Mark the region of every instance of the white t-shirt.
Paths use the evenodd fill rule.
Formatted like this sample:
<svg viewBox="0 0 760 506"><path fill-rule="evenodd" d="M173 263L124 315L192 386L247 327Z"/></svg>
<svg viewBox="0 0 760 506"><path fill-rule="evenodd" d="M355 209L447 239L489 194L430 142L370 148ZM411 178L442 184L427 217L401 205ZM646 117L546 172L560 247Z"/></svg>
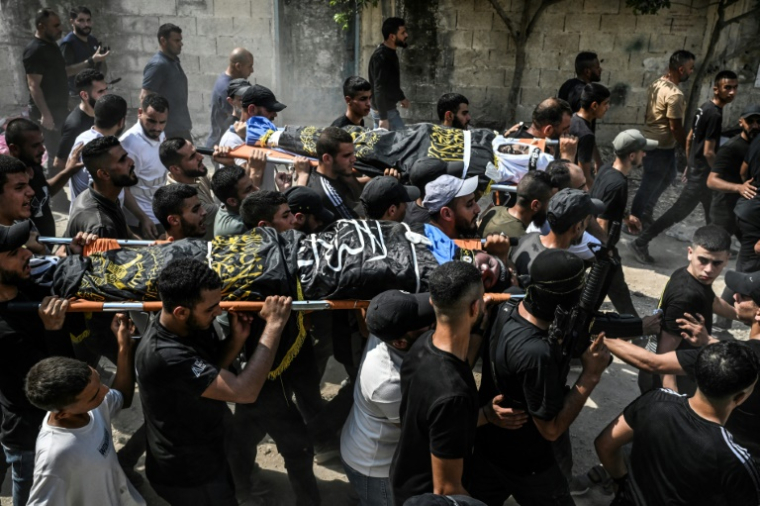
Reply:
<svg viewBox="0 0 760 506"><path fill-rule="evenodd" d="M149 217L154 224L160 224L154 214L152 207L153 196L158 189L166 184L168 171L162 163L159 157L159 146L166 139L163 131L157 140L151 139L146 136L139 121L125 132L120 139L122 146L133 160L135 164L135 173L138 179L138 183L129 189L140 209ZM137 220L129 213L128 218L131 226L137 225Z"/></svg>
<svg viewBox="0 0 760 506"><path fill-rule="evenodd" d="M388 478L391 464L401 433L399 412L401 401L400 369L404 355L374 335L370 334L354 388L354 404L341 432L340 450L342 459L352 468L365 476L379 478Z"/></svg>
<svg viewBox="0 0 760 506"><path fill-rule="evenodd" d="M568 251L580 257L581 259L590 261L594 259L595 257L594 251L596 251L601 243L598 239L587 232L584 232L581 243L570 247ZM534 223L530 223L526 229L526 233L540 232L543 237L550 232L550 227L548 222L544 222L540 230ZM593 246L595 250L590 249L589 245Z"/></svg>
<svg viewBox="0 0 760 506"><path fill-rule="evenodd" d="M260 190L264 190L279 191L276 185L274 177L276 169L276 164L267 162ZM223 135L218 146L222 147L229 146L232 150L244 144L244 140L234 131L234 127L230 127ZM237 165L243 166L246 162L246 160L242 158L236 158L235 161Z"/></svg>
<svg viewBox="0 0 760 506"><path fill-rule="evenodd" d="M134 488L127 478L118 462L111 435L111 419L122 409L123 397L120 392L112 389L107 394L99 407L89 412L90 420L86 426L74 430L48 425L49 413L45 416L37 439L33 485L27 506L91 505L118 506L145 506L146 502Z"/></svg>

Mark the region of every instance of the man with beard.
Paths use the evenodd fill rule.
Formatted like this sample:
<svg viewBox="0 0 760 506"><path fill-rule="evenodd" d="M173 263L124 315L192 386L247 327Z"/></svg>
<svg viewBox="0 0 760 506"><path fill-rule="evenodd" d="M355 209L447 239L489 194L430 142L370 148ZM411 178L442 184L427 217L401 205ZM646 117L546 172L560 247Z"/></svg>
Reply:
<svg viewBox="0 0 760 506"><path fill-rule="evenodd" d="M317 157L319 161L316 169L311 169L306 186L310 187L319 194L325 208L334 214L338 219L356 219L360 217L356 210L358 206L358 196L354 194L352 185L358 185L353 174L353 167L356 159L352 137L349 133L336 127L329 127L324 129L316 144Z"/></svg>
<svg viewBox="0 0 760 506"><path fill-rule="evenodd" d="M152 202L155 191L166 184L167 172L161 161L159 154L160 145L166 138L164 131L168 123L168 118L170 114L169 101L165 98L155 94L150 94L142 97L141 106L138 110L138 122L124 133L120 138L121 143L135 163L135 173L139 181L130 191L134 201L125 200L125 207L136 216L142 211L150 220L140 222L138 227L138 220L128 216L128 221L134 232L140 234L146 238L156 238L164 230L159 230L160 224L153 213Z"/></svg>
<svg viewBox="0 0 760 506"><path fill-rule="evenodd" d="M152 205L155 214L166 231L166 239L175 241L187 238L204 238L206 231L206 212L198 196L197 188L188 184L176 183L159 188L155 193Z"/></svg>
<svg viewBox="0 0 760 506"><path fill-rule="evenodd" d="M400 68L396 48L406 48L408 35L403 18L391 17L384 20L382 27L384 42L377 47L370 58L368 72L369 81L372 87L371 106L371 113L375 128L383 128L387 130L400 130L405 127L396 106L397 102L404 108L408 108L410 104L401 89L400 82Z"/></svg>
<svg viewBox="0 0 760 506"><path fill-rule="evenodd" d="M61 135L61 139L58 151L55 155L53 167L59 173L64 167L78 135L90 129L94 124L94 107L97 100L107 92L108 88L104 75L98 71L91 69L86 69L75 75L75 86L80 98L80 104L70 112L63 125Z"/></svg>
<svg viewBox="0 0 760 506"><path fill-rule="evenodd" d="M238 376L228 370L251 333L252 315L231 312L231 335L222 344L212 326L213 320L223 312L220 307L222 283L218 275L198 259L183 258L174 260L165 267L158 278L157 288L163 307L157 322L149 327L137 352L136 367L147 431L148 449L146 461L146 474L154 490L171 505L236 506L235 492L225 454L225 418L228 414L227 403L255 403L270 371L281 336L290 315L291 297L269 296L258 315L266 324L243 371Z"/></svg>
<svg viewBox="0 0 760 506"><path fill-rule="evenodd" d="M558 147L547 147L546 151L553 154L557 158L572 160L576 159L578 139L573 136L569 135L570 126L573 112L568 103L563 100L555 98L549 98L539 103L533 111L530 126L520 123L517 129L509 133L505 137L521 139L550 139L559 141Z"/></svg>
<svg viewBox="0 0 760 506"><path fill-rule="evenodd" d="M733 72L724 70L716 75L713 88L713 98L703 104L696 113L691 131L687 141L688 167L684 173L685 185L675 203L636 239L629 244L638 261L651 264L654 260L648 253L648 243L670 227L688 217L701 202L705 215L705 219L709 224L712 193L706 183L714 163L720 142L722 127L722 109L734 100L738 87L737 75Z"/></svg>
<svg viewBox="0 0 760 506"><path fill-rule="evenodd" d="M64 326L69 301L55 296L49 296L49 289L30 283L32 252L24 246L30 238L31 222L27 220L10 226L0 226L0 366L3 372L0 376L0 406L2 410L2 428L0 438L7 463L12 466L13 494L13 505L20 506L26 504L32 486L35 454L35 443L45 412L31 404L24 393L24 378L33 365L45 358L52 356L72 356L71 342ZM10 302L43 301L37 312L12 311L7 308ZM82 245L93 240L93 236L78 234L72 245L72 251L81 253ZM0 169L8 162L22 164L7 157L0 160Z"/></svg>
<svg viewBox="0 0 760 506"><path fill-rule="evenodd" d="M219 208L211 189L211 184L207 176L208 171L203 162L204 158L197 150L191 141L181 138L171 138L163 142L159 149L159 158L168 171L167 185L183 184L195 187L198 198L205 210L206 240L213 239L213 224Z"/></svg>
<svg viewBox="0 0 760 506"><path fill-rule="evenodd" d="M341 116L332 122L331 126L342 128L346 126L357 126L364 127L364 117L370 114L370 102L372 94L372 86L368 81L359 76L351 76L344 81L343 88L344 99L347 105L345 114Z"/></svg>
<svg viewBox="0 0 760 506"><path fill-rule="evenodd" d="M512 207L496 206L488 210L483 216L478 230L479 236L484 237L491 234L502 234L511 238L518 238L525 235L527 226L533 222L539 229L545 222L548 203L553 193L551 178L547 172L533 171L526 174L517 185L516 202Z"/></svg>
<svg viewBox="0 0 760 506"><path fill-rule="evenodd" d="M478 178L474 176L465 180L449 175L442 175L425 186L425 196L423 200L423 206L430 213L431 219L430 224L438 228L450 239L471 238L477 236L477 219L480 212L480 208L475 197L478 184Z"/></svg>
<svg viewBox="0 0 760 506"><path fill-rule="evenodd" d="M364 186L360 199L367 219L403 222L408 205L413 203L422 196L418 187L402 185L397 178L390 176L378 176L373 178Z"/></svg>
<svg viewBox="0 0 760 506"><path fill-rule="evenodd" d="M579 111L581 107L581 97L584 89L587 84L600 82L602 70L597 54L593 52L581 52L576 56L575 63L575 67L576 77L568 80L561 86L556 97L569 103L574 114Z"/></svg>
<svg viewBox="0 0 760 506"><path fill-rule="evenodd" d="M319 196L315 191L310 188L303 186L295 186L288 189L285 193L291 212L294 217L294 228L306 234L318 233L327 224L332 223L335 219L333 213L325 209Z"/></svg>
<svg viewBox="0 0 760 506"><path fill-rule="evenodd" d="M463 95L456 93L446 93L439 98L437 105L437 113L442 125L459 129L464 130L468 129L471 118L468 99Z"/></svg>
<svg viewBox="0 0 760 506"><path fill-rule="evenodd" d="M79 231L92 233L102 238L129 239L135 237L129 229L119 201L119 195L125 187L137 185L134 163L115 136L110 135L96 138L85 145L82 151L82 159L92 179L91 185L74 200L65 236L72 237Z"/></svg>
<svg viewBox="0 0 760 506"><path fill-rule="evenodd" d="M402 506L408 498L424 493L469 495L466 489L471 472L473 443L477 426L486 423L485 416L478 408L477 390L468 357L472 330L479 327L484 315L483 286L480 273L474 265L460 261L451 261L436 268L429 277L430 301L435 312L436 328L419 337L406 354L400 368L401 400L399 411L401 431L390 469L393 501L396 506Z"/></svg>
<svg viewBox="0 0 760 506"><path fill-rule="evenodd" d="M111 51L103 49L100 42L91 34L92 28L91 10L84 6L73 7L69 12L69 20L73 30L60 42L60 49L67 66L69 89L71 96L77 96L77 87L73 76L84 69L91 69L102 72L102 64Z"/></svg>
<svg viewBox="0 0 760 506"><path fill-rule="evenodd" d="M632 203L631 213L646 225L653 222L653 209L663 192L675 178L677 170L676 145L686 150L686 132L683 125L685 106L684 94L679 88L679 84L686 82L694 70L695 54L685 50L679 50L671 55L667 73L653 82L647 90L648 99L645 116L645 126L642 133L648 138L658 141L658 148L650 153L644 160L644 171L641 183Z"/></svg>

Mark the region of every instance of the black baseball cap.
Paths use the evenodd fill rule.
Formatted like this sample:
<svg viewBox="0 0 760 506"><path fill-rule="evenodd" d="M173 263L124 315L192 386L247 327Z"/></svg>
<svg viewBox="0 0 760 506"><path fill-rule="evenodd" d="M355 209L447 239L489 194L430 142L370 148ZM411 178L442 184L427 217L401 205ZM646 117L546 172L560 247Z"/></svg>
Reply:
<svg viewBox="0 0 760 506"><path fill-rule="evenodd" d="M369 332L386 342L401 338L407 332L417 330L433 324L436 320L429 293L412 294L398 290L388 290L378 295L371 300L367 311L366 322Z"/></svg>
<svg viewBox="0 0 760 506"><path fill-rule="evenodd" d="M417 200L421 195L420 190L414 186L406 186L401 184L395 177L389 176L378 176L369 181L365 186L360 197L360 201L367 206L375 206L380 207L386 203L388 207L399 202L411 202Z"/></svg>
<svg viewBox="0 0 760 506"><path fill-rule="evenodd" d="M742 295L749 297L760 307L760 271L749 273L742 273L735 271L727 271L725 277L726 286L733 291Z"/></svg>
<svg viewBox="0 0 760 506"><path fill-rule="evenodd" d="M32 224L30 220L25 220L9 226L0 226L0 252L12 251L21 247L29 240Z"/></svg>
<svg viewBox="0 0 760 506"><path fill-rule="evenodd" d="M296 186L288 189L284 194L288 200L288 204L292 213L299 212L303 214L311 214L324 224L328 224L333 222L335 218L334 214L330 211L324 208L320 197L313 189L303 186Z"/></svg>
<svg viewBox="0 0 760 506"><path fill-rule="evenodd" d="M246 90L248 88L252 86L248 80L241 78L237 78L230 81L227 87L227 98L233 98L236 96L242 96Z"/></svg>
<svg viewBox="0 0 760 506"><path fill-rule="evenodd" d="M760 106L752 104L752 105L747 106L742 112L740 116L741 119L746 119L747 117L756 116L760 116Z"/></svg>
<svg viewBox="0 0 760 506"><path fill-rule="evenodd" d="M566 188L554 195L550 200L547 212L547 219L550 225L563 229L583 220L590 215L599 215L605 210L606 206L602 200L591 198L587 192L578 189Z"/></svg>
<svg viewBox="0 0 760 506"><path fill-rule="evenodd" d="M409 181L423 192L426 185L442 175L451 175L459 178L463 178L464 168L464 162L460 161L449 162L434 158L424 157L415 161L409 171Z"/></svg>
<svg viewBox="0 0 760 506"><path fill-rule="evenodd" d="M285 109L287 106L277 101L276 97L271 90L261 85L257 84L246 89L242 97L242 103L243 107L247 107L250 105L256 105L260 107L264 107L271 111L279 112Z"/></svg>

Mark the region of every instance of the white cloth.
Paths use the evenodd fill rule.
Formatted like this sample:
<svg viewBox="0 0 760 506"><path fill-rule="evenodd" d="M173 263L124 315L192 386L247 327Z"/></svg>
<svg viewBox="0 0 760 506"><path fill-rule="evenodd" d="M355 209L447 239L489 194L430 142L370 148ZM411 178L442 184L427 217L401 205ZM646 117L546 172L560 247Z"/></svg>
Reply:
<svg viewBox="0 0 760 506"><path fill-rule="evenodd" d="M524 143L517 139L507 138L497 135L492 142L492 148L497 161L496 173L487 175L495 182L509 182L516 184L531 170L537 170L544 171L550 162L554 160L553 156L544 152L538 147Z"/></svg>
<svg viewBox="0 0 760 506"><path fill-rule="evenodd" d="M111 435L111 419L122 409L123 395L115 390L110 390L99 407L89 412L90 420L86 426L74 430L48 425L49 413L45 416L36 443L34 478L28 506L96 505L109 506L145 506L146 502L130 483L118 462Z"/></svg>
<svg viewBox="0 0 760 506"><path fill-rule="evenodd" d="M260 189L261 190L280 191L276 185L274 177L276 170L276 164L267 162ZM218 146L222 147L229 146L232 150L244 144L244 140L235 132L233 127L230 127L223 135ZM235 163L241 166L245 165L247 160L240 158L236 158Z"/></svg>
<svg viewBox="0 0 760 506"><path fill-rule="evenodd" d="M140 209L149 217L154 224L160 224L155 216L152 207L153 196L158 189L166 184L168 171L159 158L159 146L165 139L165 134L162 132L158 140L149 139L145 134L139 120L135 125L125 132L120 139L122 146L133 160L135 164L135 173L138 179L138 183L129 189ZM129 213L128 218L131 226L136 226L139 222Z"/></svg>
<svg viewBox="0 0 760 506"><path fill-rule="evenodd" d="M87 189L92 180L90 175L86 168L82 168L81 170L72 176L69 180L70 199L72 203L80 193ZM72 150L70 154L81 145L89 143L90 141L103 136L100 132L97 132L93 127L78 135L74 143Z"/></svg>
<svg viewBox="0 0 760 506"><path fill-rule="evenodd" d="M351 468L368 477L388 478L392 459L401 434L399 412L401 399L400 369L404 355L390 346L374 335L370 335L366 347L354 389L354 404L341 432L340 454L342 458Z"/></svg>
<svg viewBox="0 0 760 506"><path fill-rule="evenodd" d="M570 247L568 251L580 257L581 259L591 261L596 257L594 253L602 243L598 239L587 232L584 232L581 243ZM551 231L548 222L545 222L540 229L532 222L526 229L526 233L536 232L540 232L543 237ZM589 246L593 246L593 250L589 247Z"/></svg>

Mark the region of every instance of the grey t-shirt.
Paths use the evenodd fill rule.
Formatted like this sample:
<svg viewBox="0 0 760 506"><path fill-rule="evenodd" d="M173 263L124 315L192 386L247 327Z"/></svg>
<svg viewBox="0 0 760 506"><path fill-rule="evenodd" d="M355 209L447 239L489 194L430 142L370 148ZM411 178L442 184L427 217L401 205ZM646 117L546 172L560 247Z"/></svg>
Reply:
<svg viewBox="0 0 760 506"><path fill-rule="evenodd" d="M214 223L214 236L226 236L243 234L248 230L239 214L231 213L227 210L226 206L222 206L217 213Z"/></svg>
<svg viewBox="0 0 760 506"><path fill-rule="evenodd" d="M160 51L153 56L144 69L143 76L142 88L160 95L166 98L169 104L169 113L165 130L167 138L176 133L192 130L192 122L188 107L188 80L180 64L179 58L172 59Z"/></svg>

